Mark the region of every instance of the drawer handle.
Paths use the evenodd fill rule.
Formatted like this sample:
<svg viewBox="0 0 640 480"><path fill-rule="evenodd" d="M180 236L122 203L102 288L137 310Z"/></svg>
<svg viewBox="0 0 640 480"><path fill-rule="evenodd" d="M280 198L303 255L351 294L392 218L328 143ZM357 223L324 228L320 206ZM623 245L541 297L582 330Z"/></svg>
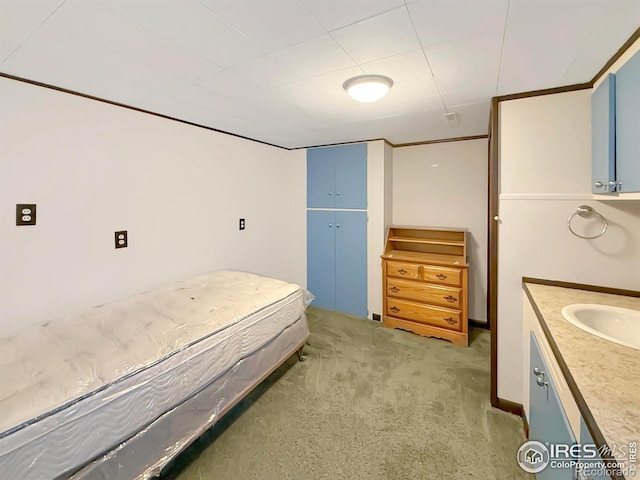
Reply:
<svg viewBox="0 0 640 480"><path fill-rule="evenodd" d="M395 313L400 312L400 309L398 307L394 306L389 309Z"/></svg>
<svg viewBox="0 0 640 480"><path fill-rule="evenodd" d="M395 293L396 293L400 291L400 289L395 286L393 286L388 289Z"/></svg>
<svg viewBox="0 0 640 480"><path fill-rule="evenodd" d="M404 275L408 272L407 271L403 269L399 269L398 272L399 274Z"/></svg>
<svg viewBox="0 0 640 480"><path fill-rule="evenodd" d="M451 303L455 302L459 299L451 295L448 295L442 298L446 299L445 300Z"/></svg>
<svg viewBox="0 0 640 480"><path fill-rule="evenodd" d="M457 323L457 320L451 317L448 317L446 318L443 319L450 325L453 325Z"/></svg>
<svg viewBox="0 0 640 480"><path fill-rule="evenodd" d="M437 274L436 277L441 280L445 280L447 277L447 275L441 274Z"/></svg>

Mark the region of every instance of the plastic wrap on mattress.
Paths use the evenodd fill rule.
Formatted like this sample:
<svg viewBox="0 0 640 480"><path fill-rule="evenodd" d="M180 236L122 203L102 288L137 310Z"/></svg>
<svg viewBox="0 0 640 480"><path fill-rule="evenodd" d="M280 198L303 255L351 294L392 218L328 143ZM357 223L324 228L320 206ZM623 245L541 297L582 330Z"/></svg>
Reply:
<svg viewBox="0 0 640 480"><path fill-rule="evenodd" d="M249 387L256 385L265 378L278 366L298 350L309 334L305 315L284 331L270 343L262 347L252 355L240 361L229 370L201 390L167 413L107 454L93 462L72 476L72 480L112 480L147 479L159 475L163 467L217 421L246 394Z"/></svg>
<svg viewBox="0 0 640 480"><path fill-rule="evenodd" d="M36 479L51 478L71 472L111 450L198 395L269 345L273 345L296 325L305 325L298 333L308 335L303 312L310 298L296 285L252 274L239 272L216 272L86 311L0 340L0 379L0 469L7 478ZM218 412L212 411L214 420Z"/></svg>

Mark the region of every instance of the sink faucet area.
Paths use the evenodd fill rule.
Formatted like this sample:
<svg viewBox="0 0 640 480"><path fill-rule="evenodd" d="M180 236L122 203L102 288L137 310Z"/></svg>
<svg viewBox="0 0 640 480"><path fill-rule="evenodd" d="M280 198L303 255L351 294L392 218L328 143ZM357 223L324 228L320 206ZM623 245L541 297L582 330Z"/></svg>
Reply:
<svg viewBox="0 0 640 480"><path fill-rule="evenodd" d="M579 328L591 334L612 342L635 349L640 350L640 311L625 308L596 304L571 304L562 308L561 313L565 320Z"/></svg>

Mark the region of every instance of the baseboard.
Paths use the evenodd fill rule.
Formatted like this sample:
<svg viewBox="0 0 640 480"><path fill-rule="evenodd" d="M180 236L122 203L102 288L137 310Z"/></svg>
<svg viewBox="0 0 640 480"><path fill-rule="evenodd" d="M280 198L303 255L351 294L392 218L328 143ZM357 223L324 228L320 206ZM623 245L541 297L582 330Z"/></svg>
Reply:
<svg viewBox="0 0 640 480"><path fill-rule="evenodd" d="M469 327L479 328L483 329L490 330L489 324L487 322L483 322L476 320L472 319L468 319L469 325Z"/></svg>
<svg viewBox="0 0 640 480"><path fill-rule="evenodd" d="M497 398L496 401L492 401L492 406L499 409L518 416L523 417L523 408L522 404L507 400L499 398Z"/></svg>

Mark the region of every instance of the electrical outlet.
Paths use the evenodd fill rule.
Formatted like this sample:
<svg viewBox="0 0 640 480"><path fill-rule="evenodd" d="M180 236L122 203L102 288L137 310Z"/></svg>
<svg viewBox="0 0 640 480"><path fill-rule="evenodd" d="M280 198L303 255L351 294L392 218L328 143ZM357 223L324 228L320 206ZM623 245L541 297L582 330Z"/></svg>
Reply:
<svg viewBox="0 0 640 480"><path fill-rule="evenodd" d="M16 204L16 226L36 225L36 204Z"/></svg>
<svg viewBox="0 0 640 480"><path fill-rule="evenodd" d="M128 247L127 231L116 231L115 234L115 249L124 248Z"/></svg>
<svg viewBox="0 0 640 480"><path fill-rule="evenodd" d="M240 218L239 221L239 230L245 230L245 220L244 218Z"/></svg>

